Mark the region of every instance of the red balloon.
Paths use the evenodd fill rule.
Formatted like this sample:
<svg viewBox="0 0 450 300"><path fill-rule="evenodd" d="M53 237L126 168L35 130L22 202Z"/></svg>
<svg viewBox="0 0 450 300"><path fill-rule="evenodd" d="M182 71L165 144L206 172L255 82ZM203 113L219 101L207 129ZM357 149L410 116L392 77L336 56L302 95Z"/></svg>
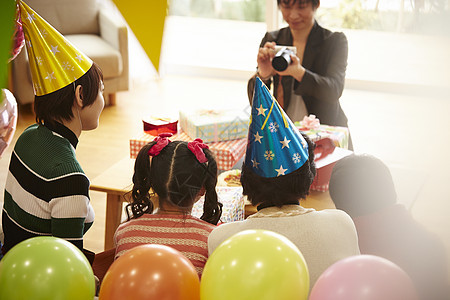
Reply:
<svg viewBox="0 0 450 300"><path fill-rule="evenodd" d="M148 244L135 247L128 251L116 260L111 266L105 275L101 285L99 296L99 300L123 300L127 299L138 300L143 299L174 300L178 299L189 300L200 300L200 284L198 275L192 263L183 255L178 251L167 246Z"/></svg>
<svg viewBox="0 0 450 300"><path fill-rule="evenodd" d="M359 255L346 258L337 262L329 267L318 279L312 289L309 300L403 300L417 300L418 297L410 277L400 267L388 260L377 256L369 255Z"/></svg>

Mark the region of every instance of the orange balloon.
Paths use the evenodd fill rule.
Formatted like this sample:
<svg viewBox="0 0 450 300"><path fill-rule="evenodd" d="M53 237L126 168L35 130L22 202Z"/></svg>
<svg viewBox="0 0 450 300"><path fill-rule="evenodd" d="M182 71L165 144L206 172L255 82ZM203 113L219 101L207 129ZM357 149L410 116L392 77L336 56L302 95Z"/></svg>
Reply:
<svg viewBox="0 0 450 300"><path fill-rule="evenodd" d="M135 247L124 254L113 263L105 275L100 289L99 300L123 300L127 299L138 300L143 299L174 300L178 299L189 300L200 300L200 284L198 275L192 263L183 255L178 251L168 246L149 244Z"/></svg>

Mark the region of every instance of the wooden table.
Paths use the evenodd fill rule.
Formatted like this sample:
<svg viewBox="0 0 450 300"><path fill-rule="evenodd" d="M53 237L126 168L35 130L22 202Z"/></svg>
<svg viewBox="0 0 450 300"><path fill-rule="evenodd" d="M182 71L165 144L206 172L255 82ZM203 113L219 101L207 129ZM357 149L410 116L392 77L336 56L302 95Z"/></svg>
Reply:
<svg viewBox="0 0 450 300"><path fill-rule="evenodd" d="M105 251L114 247L113 238L115 232L121 221L122 213L122 204L130 199L130 192L132 188L132 178L135 160L125 157L98 176L91 181L90 189L96 191L105 192L107 195L106 202L105 235L104 245ZM330 208L335 208L334 203L332 202L328 192L311 191L310 195L306 199L301 201L302 207L313 208L320 210ZM256 208L249 203L245 203L245 217L246 217L256 212Z"/></svg>
<svg viewBox="0 0 450 300"><path fill-rule="evenodd" d="M123 202L127 202L130 197L130 192L132 188L132 178L135 160L127 157L113 165L101 174L93 179L91 182L90 189L96 191L104 192L107 194L106 201L105 235L104 245L105 251L114 247L113 237L115 232L121 221L122 211L122 206Z"/></svg>

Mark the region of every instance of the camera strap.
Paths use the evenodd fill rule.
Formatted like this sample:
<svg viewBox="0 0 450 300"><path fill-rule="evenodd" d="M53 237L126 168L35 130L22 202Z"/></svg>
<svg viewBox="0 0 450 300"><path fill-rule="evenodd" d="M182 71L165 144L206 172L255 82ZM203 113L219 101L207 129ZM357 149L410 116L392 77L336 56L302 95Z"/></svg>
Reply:
<svg viewBox="0 0 450 300"><path fill-rule="evenodd" d="M284 109L284 92L282 84L282 77L283 76L279 75L279 79L276 94L276 98L280 106Z"/></svg>

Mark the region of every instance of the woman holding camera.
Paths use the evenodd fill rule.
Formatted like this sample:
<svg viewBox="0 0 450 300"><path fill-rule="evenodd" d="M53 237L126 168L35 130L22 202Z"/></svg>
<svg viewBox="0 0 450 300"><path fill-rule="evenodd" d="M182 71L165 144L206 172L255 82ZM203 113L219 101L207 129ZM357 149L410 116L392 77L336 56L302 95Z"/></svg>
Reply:
<svg viewBox="0 0 450 300"><path fill-rule="evenodd" d="M347 119L339 103L339 99L343 91L348 52L348 43L344 34L340 32L332 32L320 26L314 18L316 11L320 5L320 0L276 0L283 17L289 26L272 32L267 32L261 42L257 58L258 67L256 75L251 78L248 83L249 100L252 101L255 79L258 75L268 87L273 83L273 94L280 104L290 117L292 121L301 121L303 117L312 114L316 115L320 120L322 124L347 127ZM286 70L276 70L272 64L272 60L277 55L276 46L292 46L296 48L296 54L292 53L283 56L289 61ZM348 147L352 148L351 139Z"/></svg>

